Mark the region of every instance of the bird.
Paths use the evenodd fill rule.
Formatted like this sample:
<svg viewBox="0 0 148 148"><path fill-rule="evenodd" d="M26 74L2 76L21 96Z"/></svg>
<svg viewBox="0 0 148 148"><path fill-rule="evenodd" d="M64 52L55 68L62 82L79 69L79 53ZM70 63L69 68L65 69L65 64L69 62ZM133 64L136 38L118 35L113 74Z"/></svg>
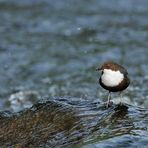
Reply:
<svg viewBox="0 0 148 148"><path fill-rule="evenodd" d="M129 76L128 75L128 71L122 66L112 61L108 61L104 63L103 63L101 67L95 69L98 71L101 71L101 75L99 79L99 82L101 86L109 92L106 106L108 109L110 102L111 96L111 92L121 92L119 93L120 95L120 104L122 104L122 92L129 86L130 82Z"/></svg>

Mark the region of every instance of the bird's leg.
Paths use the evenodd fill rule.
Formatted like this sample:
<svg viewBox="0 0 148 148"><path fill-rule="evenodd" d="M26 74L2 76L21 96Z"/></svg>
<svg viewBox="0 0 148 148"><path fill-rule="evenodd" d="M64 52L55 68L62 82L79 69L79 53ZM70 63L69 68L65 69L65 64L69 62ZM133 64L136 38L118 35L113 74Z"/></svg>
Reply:
<svg viewBox="0 0 148 148"><path fill-rule="evenodd" d="M120 104L122 104L122 91L119 93L120 97Z"/></svg>
<svg viewBox="0 0 148 148"><path fill-rule="evenodd" d="M111 92L109 90L108 98L106 106L108 109L110 102L111 96Z"/></svg>

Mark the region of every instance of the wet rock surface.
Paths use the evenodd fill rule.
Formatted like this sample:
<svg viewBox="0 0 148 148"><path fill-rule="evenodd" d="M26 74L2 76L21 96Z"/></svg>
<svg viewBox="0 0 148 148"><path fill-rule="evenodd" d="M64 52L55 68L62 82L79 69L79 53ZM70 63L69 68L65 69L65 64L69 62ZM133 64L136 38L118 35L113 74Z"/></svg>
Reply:
<svg viewBox="0 0 148 148"><path fill-rule="evenodd" d="M1 146L10 146L33 147L70 147L74 146L83 147L90 147L94 145L101 147L106 147L110 145L110 147L118 146L121 147L134 147L140 142L141 145L145 145L148 137L146 135L147 131L148 119L148 110L134 107L130 105L126 104L120 105L121 104L113 105L106 109L105 105L101 105L98 101L98 103L94 102L82 101L77 105L77 99L72 101L69 97L68 99L60 99L52 101L47 101L43 103L37 103L31 108L16 114L1 113L0 122L0 136ZM141 139L142 135L145 138Z"/></svg>

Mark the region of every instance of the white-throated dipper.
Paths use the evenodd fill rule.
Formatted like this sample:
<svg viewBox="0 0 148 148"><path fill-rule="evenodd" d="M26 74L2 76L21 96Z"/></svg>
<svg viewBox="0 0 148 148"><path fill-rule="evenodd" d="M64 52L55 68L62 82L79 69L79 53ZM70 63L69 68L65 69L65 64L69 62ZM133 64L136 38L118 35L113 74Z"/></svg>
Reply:
<svg viewBox="0 0 148 148"><path fill-rule="evenodd" d="M99 80L100 85L105 89L109 91L108 99L107 103L107 107L109 106L111 97L111 92L120 92L120 93L128 87L130 83L130 79L128 77L128 73L126 69L122 66L114 62L110 61L106 62L101 66L102 67L96 69L97 71L101 71L102 72ZM121 102L121 95L120 97L120 104Z"/></svg>

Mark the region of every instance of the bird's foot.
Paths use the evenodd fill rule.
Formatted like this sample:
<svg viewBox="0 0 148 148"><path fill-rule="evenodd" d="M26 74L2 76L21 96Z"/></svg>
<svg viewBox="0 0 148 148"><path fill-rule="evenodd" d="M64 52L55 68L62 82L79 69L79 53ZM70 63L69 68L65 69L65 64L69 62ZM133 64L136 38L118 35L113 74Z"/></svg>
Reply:
<svg viewBox="0 0 148 148"><path fill-rule="evenodd" d="M108 108L112 106L113 104L113 102L112 101L108 101L104 104L106 104L106 108Z"/></svg>
<svg viewBox="0 0 148 148"><path fill-rule="evenodd" d="M120 106L124 105L124 103L120 101L119 104Z"/></svg>

